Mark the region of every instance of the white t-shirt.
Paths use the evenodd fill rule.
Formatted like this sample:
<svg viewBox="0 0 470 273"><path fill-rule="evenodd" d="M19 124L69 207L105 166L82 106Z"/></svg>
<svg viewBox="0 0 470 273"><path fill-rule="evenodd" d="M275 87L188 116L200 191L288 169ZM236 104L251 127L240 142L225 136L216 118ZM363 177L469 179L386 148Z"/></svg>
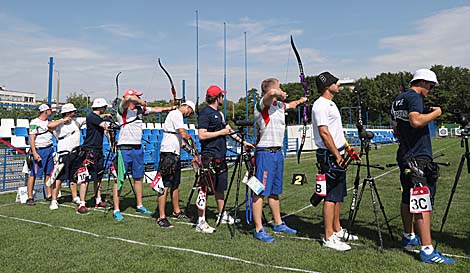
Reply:
<svg viewBox="0 0 470 273"><path fill-rule="evenodd" d="M312 107L312 123L314 140L317 147L320 148L327 149L320 135L319 131L318 126L328 126L328 130L330 133L337 148L342 148L345 144L345 140L340 113L336 105L333 101L320 96L314 103Z"/></svg>
<svg viewBox="0 0 470 273"><path fill-rule="evenodd" d="M68 151L72 151L72 149L80 145L80 130L81 124L76 120L78 119L74 119L69 123L63 123L57 126L55 130L59 139L57 146L57 152Z"/></svg>
<svg viewBox="0 0 470 273"><path fill-rule="evenodd" d="M285 133L285 110L288 109L288 105L281 101L277 101L273 104L269 106L265 106L262 99L261 99L259 103L256 105L254 113L255 119L259 127L260 139L257 145L259 147L282 147Z"/></svg>
<svg viewBox="0 0 470 273"><path fill-rule="evenodd" d="M31 135L35 135L35 144L36 148L41 148L52 145L53 144L52 139L53 136L51 132L48 132L48 125L49 121L47 120L42 120L38 118L34 118L30 123L29 130L29 134Z"/></svg>
<svg viewBox="0 0 470 273"><path fill-rule="evenodd" d="M168 113L168 114L163 125L164 132L160 152L169 152L174 153L179 155L180 153L182 139L177 129L184 128L184 121L182 112L177 109Z"/></svg>
<svg viewBox="0 0 470 273"><path fill-rule="evenodd" d="M140 119L135 120L137 117L137 109L131 110L130 109L122 110L120 105L118 113L117 120L120 125L124 125L120 129L119 137L117 145L140 145L142 142L142 125L143 121ZM150 108L143 106L143 115L146 115L150 113Z"/></svg>

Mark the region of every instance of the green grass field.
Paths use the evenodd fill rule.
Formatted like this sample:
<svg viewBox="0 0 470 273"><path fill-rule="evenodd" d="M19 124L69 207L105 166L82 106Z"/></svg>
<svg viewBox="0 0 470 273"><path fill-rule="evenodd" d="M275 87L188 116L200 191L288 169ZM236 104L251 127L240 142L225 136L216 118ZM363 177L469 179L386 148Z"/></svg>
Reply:
<svg viewBox="0 0 470 273"><path fill-rule="evenodd" d="M301 164L297 164L295 156L288 157L285 162L284 193L281 197L281 210L287 223L300 231L298 236L276 236L276 243L267 244L254 240L251 232L253 227L243 222L236 226L235 238L231 241L228 226L220 226L215 234L198 234L188 222L173 220L174 228L167 230L159 228L154 218L143 217L135 212L133 195L127 182L123 191L121 206L126 218L121 222L114 221L111 212L93 211L87 215L77 215L68 197L59 210L50 211L47 202L40 202L33 207L17 204L13 193L0 195L0 272L291 272L459 272L470 272L470 219L468 215L470 184L470 176L464 168L443 233L438 233L454 180L459 161L464 151L460 146L460 139L434 139L434 152L446 154L435 161L451 162L451 167L442 167L432 220L433 239L439 242L439 251L457 256L455 265L429 265L421 263L417 253L402 251L399 243L403 230L399 214L400 198L399 172L396 166L383 170L371 169L395 239L391 240L380 209L379 216L384 243L384 250L380 252L369 187L366 187L353 231L361 239L353 243L351 252L339 252L322 248L319 241L323 233L321 207L310 207L309 199L313 191L316 170L314 155L310 153L303 153ZM394 163L396 144L370 150L370 160L372 164ZM343 206L342 225L346 225L356 167L351 167L348 173L348 196ZM180 205L184 207L194 178L191 171L184 171L181 188ZM156 194L145 184L144 191L144 205L150 209L156 209ZM301 186L291 184L293 173L306 173L309 183ZM208 206L208 222L215 226L215 200L210 196ZM239 217L245 219L245 190L242 186L240 196L240 205ZM235 203L235 192L232 188L227 209L232 209ZM366 174L365 168L361 168L361 183ZM271 219L269 208L265 207L266 218ZM272 234L271 225L266 230ZM167 207L167 213L171 213L171 207Z"/></svg>

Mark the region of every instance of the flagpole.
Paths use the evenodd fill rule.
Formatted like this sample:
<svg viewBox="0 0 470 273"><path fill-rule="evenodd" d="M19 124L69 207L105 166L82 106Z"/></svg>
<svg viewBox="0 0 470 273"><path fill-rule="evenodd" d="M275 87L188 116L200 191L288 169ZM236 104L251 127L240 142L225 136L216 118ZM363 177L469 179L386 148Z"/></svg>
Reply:
<svg viewBox="0 0 470 273"><path fill-rule="evenodd" d="M199 40L198 21L198 10L194 11L196 12L196 101L199 102Z"/></svg>
<svg viewBox="0 0 470 273"><path fill-rule="evenodd" d="M226 62L226 24L224 21L224 86L223 90L225 90L227 89L226 82L227 75ZM224 116L226 120L227 118L227 112L226 114L227 108L226 110L227 104L227 96L224 96Z"/></svg>

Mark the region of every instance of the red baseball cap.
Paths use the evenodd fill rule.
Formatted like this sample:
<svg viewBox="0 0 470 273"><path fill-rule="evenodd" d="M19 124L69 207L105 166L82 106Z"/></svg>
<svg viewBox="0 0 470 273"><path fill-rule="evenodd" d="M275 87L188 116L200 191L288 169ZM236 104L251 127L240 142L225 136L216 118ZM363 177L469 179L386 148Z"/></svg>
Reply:
<svg viewBox="0 0 470 273"><path fill-rule="evenodd" d="M125 97L128 96L133 95L140 96L144 93L138 91L134 89L127 89L124 94L123 96Z"/></svg>
<svg viewBox="0 0 470 273"><path fill-rule="evenodd" d="M222 93L222 94L226 94L228 92L224 90L223 90L217 86L213 85L211 86L207 89L207 95L208 95L212 97L217 96Z"/></svg>

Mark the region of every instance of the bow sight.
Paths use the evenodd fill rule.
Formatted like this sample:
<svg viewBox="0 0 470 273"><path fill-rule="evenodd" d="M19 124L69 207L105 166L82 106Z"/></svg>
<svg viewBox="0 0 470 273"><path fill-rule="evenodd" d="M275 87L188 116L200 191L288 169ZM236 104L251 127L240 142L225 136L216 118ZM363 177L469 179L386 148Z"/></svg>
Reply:
<svg viewBox="0 0 470 273"><path fill-rule="evenodd" d="M457 109L452 112L454 115L454 122L458 123L461 127L461 136L467 136L467 138L470 134L470 131L469 120L468 116L462 113L460 109Z"/></svg>

